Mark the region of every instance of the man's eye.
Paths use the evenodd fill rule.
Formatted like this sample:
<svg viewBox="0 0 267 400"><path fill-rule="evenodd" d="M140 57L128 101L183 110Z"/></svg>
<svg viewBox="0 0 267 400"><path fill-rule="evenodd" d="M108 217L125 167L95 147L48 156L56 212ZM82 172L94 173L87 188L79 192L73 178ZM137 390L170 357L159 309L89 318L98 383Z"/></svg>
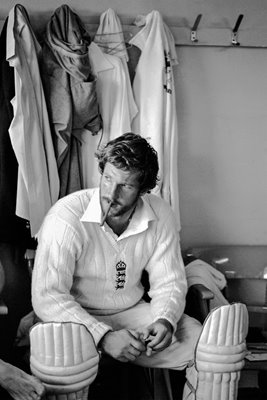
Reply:
<svg viewBox="0 0 267 400"><path fill-rule="evenodd" d="M123 184L122 186L124 190L132 190L133 188L133 186L128 184Z"/></svg>

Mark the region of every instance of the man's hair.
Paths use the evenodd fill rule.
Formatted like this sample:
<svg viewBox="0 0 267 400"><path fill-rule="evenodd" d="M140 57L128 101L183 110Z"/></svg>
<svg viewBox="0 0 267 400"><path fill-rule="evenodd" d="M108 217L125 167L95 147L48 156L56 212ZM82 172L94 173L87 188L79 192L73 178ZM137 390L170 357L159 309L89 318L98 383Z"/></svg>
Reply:
<svg viewBox="0 0 267 400"><path fill-rule="evenodd" d="M137 134L131 133L126 133L108 142L102 149L98 150L95 154L98 160L99 165L99 170L102 176L106 163L108 162L115 166L116 168L128 171L139 172L140 174L139 180L140 184L140 193L145 193L151 190L156 186L158 179L158 171L159 169L157 152L148 142L148 141Z"/></svg>

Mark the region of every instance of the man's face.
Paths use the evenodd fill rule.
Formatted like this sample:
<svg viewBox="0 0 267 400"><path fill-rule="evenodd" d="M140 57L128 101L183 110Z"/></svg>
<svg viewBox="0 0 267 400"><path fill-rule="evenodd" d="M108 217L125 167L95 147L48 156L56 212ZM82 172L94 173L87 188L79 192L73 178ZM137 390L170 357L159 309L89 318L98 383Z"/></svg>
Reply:
<svg viewBox="0 0 267 400"><path fill-rule="evenodd" d="M106 163L103 173L101 177L100 186L100 201L103 212L107 209L109 203L111 200L112 204L109 213L109 217L114 217L123 216L124 214L133 210L139 197L140 191L139 176L138 172L125 171L117 168L110 163Z"/></svg>

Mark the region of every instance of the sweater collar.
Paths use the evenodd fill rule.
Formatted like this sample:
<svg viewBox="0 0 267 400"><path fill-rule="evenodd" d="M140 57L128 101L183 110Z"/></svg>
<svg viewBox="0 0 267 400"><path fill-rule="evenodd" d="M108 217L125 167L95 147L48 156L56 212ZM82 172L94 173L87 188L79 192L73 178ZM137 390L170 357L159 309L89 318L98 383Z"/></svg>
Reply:
<svg viewBox="0 0 267 400"><path fill-rule="evenodd" d="M101 212L100 199L100 192L98 187L93 193L89 203L85 211L80 220L83 222L101 223L102 211Z"/></svg>

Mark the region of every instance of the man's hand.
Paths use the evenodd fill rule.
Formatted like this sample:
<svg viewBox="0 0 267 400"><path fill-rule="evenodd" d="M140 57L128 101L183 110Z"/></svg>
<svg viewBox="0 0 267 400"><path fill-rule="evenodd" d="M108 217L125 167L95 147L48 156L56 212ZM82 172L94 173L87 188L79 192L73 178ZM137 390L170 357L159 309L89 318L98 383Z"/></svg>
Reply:
<svg viewBox="0 0 267 400"><path fill-rule="evenodd" d="M173 328L171 324L167 320L163 319L159 319L141 331L138 331L146 345L146 355L149 356L151 355L152 351L161 351L170 345L172 338Z"/></svg>
<svg viewBox="0 0 267 400"><path fill-rule="evenodd" d="M15 366L0 360L0 384L10 395L13 399L18 400L34 400L32 399L39 400L44 397L43 396L45 392L45 388L39 379L27 373L20 369Z"/></svg>
<svg viewBox="0 0 267 400"><path fill-rule="evenodd" d="M105 334L100 343L100 347L103 352L122 362L134 361L141 353L147 349L141 339L139 334L133 331L123 329L116 331L110 331Z"/></svg>

